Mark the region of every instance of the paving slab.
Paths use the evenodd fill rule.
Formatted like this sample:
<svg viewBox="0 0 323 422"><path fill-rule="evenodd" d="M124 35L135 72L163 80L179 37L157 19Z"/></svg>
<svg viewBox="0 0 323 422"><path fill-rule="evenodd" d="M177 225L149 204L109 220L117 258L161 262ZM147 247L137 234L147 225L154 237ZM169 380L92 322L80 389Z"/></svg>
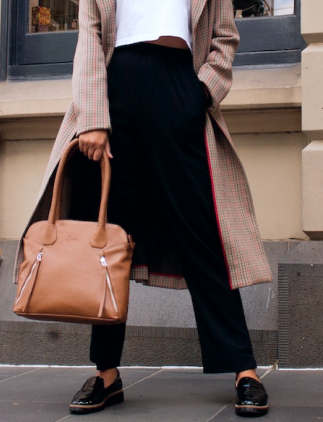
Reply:
<svg viewBox="0 0 323 422"><path fill-rule="evenodd" d="M323 371L308 371L304 370L290 371L280 370L278 371L272 371L266 378L266 388L271 391L272 401L279 406L295 406L299 407L304 406L309 407L313 406L314 407L318 406L323 408Z"/></svg>
<svg viewBox="0 0 323 422"><path fill-rule="evenodd" d="M89 377L94 375L95 371L94 368L32 368L14 377L9 378L0 384L0 401L14 401L33 402L37 396L37 401L57 403L69 403L74 395ZM144 369L138 370L134 369L126 372L128 376L122 376L125 388L126 387L158 371L160 369Z"/></svg>
<svg viewBox="0 0 323 422"><path fill-rule="evenodd" d="M129 386L125 388L125 403L109 408L102 412L88 416L90 422L100 422L108 419L117 422L125 421L138 422L147 421L151 422L164 421L172 421L176 422L187 421L206 421L220 409L228 400L232 400L232 379L221 377L221 384L224 388L221 392L221 397L214 398L215 391L214 386L214 380L215 376L204 377L201 370L161 370L147 377L137 384ZM128 370L122 370L122 375L123 379L127 380ZM67 419L75 420L80 417L74 415Z"/></svg>
<svg viewBox="0 0 323 422"><path fill-rule="evenodd" d="M269 395L269 401L270 409L268 415L261 418L262 422L312 422L323 421L323 371L297 370L292 371L278 370L272 370L263 380L264 384ZM240 421L243 419L234 415L233 406L227 406L217 418L211 420L225 422Z"/></svg>
<svg viewBox="0 0 323 422"><path fill-rule="evenodd" d="M93 422L109 421L120 422L226 422L246 420L236 416L234 412L234 378L233 374L207 375L203 374L201 369L193 368L120 368L125 390L125 402L106 409L99 413L81 416L69 414L68 406L72 397L85 381L94 371L93 367L74 368L54 367L0 367L0 422L58 422L79 420ZM259 420L274 422L306 422L323 421L323 371L283 371L265 368L258 371L262 378L270 397L270 413Z"/></svg>
<svg viewBox="0 0 323 422"><path fill-rule="evenodd" d="M7 402L3 402L0 399L0 416L1 422L52 422L61 420L67 415L66 408L66 404L60 403L32 402L12 402L14 403Z"/></svg>
<svg viewBox="0 0 323 422"><path fill-rule="evenodd" d="M16 366L0 366L0 377L9 378L17 376L31 371L32 370L36 369L32 367Z"/></svg>

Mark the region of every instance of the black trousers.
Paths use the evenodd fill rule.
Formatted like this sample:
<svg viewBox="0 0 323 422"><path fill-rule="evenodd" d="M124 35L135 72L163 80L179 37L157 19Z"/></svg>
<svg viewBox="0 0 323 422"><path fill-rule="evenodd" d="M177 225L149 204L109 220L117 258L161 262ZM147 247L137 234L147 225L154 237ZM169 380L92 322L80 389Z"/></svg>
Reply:
<svg viewBox="0 0 323 422"><path fill-rule="evenodd" d="M191 52L148 44L138 44L116 49L108 70L108 77L110 110L113 132L110 138L111 150L114 157L112 161L112 180L108 211L109 221L121 225L128 233L133 233L133 219L138 181L144 181L148 194L157 193L158 205L171 230L182 268L192 299L201 346L204 370L208 373L238 372L256 367L239 292L230 290L227 271L216 221L204 136L206 95L193 69ZM125 325L112 326L93 326L90 357L100 371L119 366L125 334Z"/></svg>

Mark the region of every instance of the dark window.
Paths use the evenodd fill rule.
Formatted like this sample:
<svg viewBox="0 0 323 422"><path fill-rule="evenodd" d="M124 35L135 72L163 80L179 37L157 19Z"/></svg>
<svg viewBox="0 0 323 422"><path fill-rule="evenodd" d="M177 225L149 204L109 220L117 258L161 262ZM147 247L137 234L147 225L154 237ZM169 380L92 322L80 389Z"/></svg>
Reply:
<svg viewBox="0 0 323 422"><path fill-rule="evenodd" d="M241 41L234 61L235 66L248 65L258 65L295 63L301 61L301 51L305 47L305 43L301 35L300 22L300 0L233 0L236 22L241 37Z"/></svg>
<svg viewBox="0 0 323 422"><path fill-rule="evenodd" d="M1 49L0 55L1 79L9 78L44 77L71 75L72 71L72 62L78 35L78 24L77 17L79 0L2 0ZM235 60L235 66L293 63L300 61L301 52L305 45L300 33L300 0L233 0L236 22L242 39Z"/></svg>
<svg viewBox="0 0 323 422"><path fill-rule="evenodd" d="M30 76L43 76L70 75L72 72L72 62L78 35L78 0L11 0L9 13L11 25L11 39L8 77L15 78Z"/></svg>
<svg viewBox="0 0 323 422"><path fill-rule="evenodd" d="M254 17L275 16L293 15L295 12L295 7L294 0L232 0L234 7L235 17L238 18Z"/></svg>

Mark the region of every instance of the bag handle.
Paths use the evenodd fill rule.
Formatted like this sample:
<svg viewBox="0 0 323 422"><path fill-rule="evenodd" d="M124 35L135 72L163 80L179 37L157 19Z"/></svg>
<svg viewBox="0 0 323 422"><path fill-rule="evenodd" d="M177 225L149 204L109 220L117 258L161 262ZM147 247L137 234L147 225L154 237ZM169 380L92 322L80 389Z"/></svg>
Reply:
<svg viewBox="0 0 323 422"><path fill-rule="evenodd" d="M59 163L55 179L50 210L49 213L48 222L43 237L43 245L49 245L54 244L57 238L56 225L56 221L60 218L60 214L62 190L63 178L67 161L70 156L78 149L79 145L78 139L75 139L68 145L63 154ZM90 241L91 246L97 248L104 248L107 243L107 235L106 231L107 217L107 210L108 196L110 187L111 175L111 169L109 160L106 152L104 151L100 162L102 183L101 194L101 199L97 227Z"/></svg>

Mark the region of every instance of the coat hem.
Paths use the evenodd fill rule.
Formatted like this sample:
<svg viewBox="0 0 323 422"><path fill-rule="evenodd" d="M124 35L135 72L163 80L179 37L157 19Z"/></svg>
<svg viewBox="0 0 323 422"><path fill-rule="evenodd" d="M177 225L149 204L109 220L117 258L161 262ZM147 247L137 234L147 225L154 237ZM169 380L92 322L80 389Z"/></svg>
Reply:
<svg viewBox="0 0 323 422"><path fill-rule="evenodd" d="M223 239L219 218L217 206L214 182L212 175L212 170L210 157L207 140L206 132L205 131L204 135L206 151L208 163L208 165L212 190L213 203L214 207L216 220L219 233L220 240L225 263L228 275L230 288L231 290L233 289L232 282L229 265L228 262L224 245Z"/></svg>
<svg viewBox="0 0 323 422"><path fill-rule="evenodd" d="M183 276L153 272L149 271L147 266L144 265L140 266L135 266L131 268L130 279L137 282L147 286L179 290L187 289L187 285L185 280Z"/></svg>

